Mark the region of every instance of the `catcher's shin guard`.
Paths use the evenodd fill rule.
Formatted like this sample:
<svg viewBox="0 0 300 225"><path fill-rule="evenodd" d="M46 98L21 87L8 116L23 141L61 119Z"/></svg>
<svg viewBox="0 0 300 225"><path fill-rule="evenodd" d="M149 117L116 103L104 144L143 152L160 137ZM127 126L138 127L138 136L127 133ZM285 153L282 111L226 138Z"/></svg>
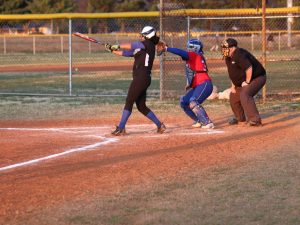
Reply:
<svg viewBox="0 0 300 225"><path fill-rule="evenodd" d="M194 121L198 121L198 118L197 117L191 109L188 104L187 104L183 101L183 97L181 97L180 100L180 105L182 109L183 109L186 114L187 115Z"/></svg>
<svg viewBox="0 0 300 225"><path fill-rule="evenodd" d="M210 123L211 123L211 122L205 110L198 102L194 101L191 101L189 107L190 105L191 110L194 112L198 119L198 121L200 121L202 125L206 125Z"/></svg>

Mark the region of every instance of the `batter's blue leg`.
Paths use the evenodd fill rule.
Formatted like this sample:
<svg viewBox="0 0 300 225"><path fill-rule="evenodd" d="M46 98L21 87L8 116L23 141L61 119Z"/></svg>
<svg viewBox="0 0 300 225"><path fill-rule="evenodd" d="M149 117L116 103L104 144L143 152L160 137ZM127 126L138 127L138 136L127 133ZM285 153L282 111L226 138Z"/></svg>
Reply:
<svg viewBox="0 0 300 225"><path fill-rule="evenodd" d="M128 119L130 117L131 113L131 111L124 109L122 115L121 120L118 127L122 129L124 129Z"/></svg>
<svg viewBox="0 0 300 225"><path fill-rule="evenodd" d="M160 127L161 126L161 122L160 121L152 111L151 111L145 116L148 118L153 122L155 123L157 127Z"/></svg>

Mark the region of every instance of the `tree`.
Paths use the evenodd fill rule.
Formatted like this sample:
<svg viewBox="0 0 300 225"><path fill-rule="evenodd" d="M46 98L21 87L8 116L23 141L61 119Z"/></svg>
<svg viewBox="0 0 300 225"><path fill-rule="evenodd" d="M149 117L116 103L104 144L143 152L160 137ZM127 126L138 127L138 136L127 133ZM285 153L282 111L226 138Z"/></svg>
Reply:
<svg viewBox="0 0 300 225"><path fill-rule="evenodd" d="M96 0L89 0L88 4L87 9L89 13L98 13L113 12L114 10L113 11L115 1L113 0L100 0L102 1ZM101 20L97 21L93 20L93 21L88 20L88 28L89 32L92 32L93 28L97 30L94 31L98 32L99 31L104 32L108 32L108 27L107 20Z"/></svg>
<svg viewBox="0 0 300 225"><path fill-rule="evenodd" d="M89 13L100 12L98 13L109 12L113 12L114 10L113 11L115 1L113 0L100 0L102 1L96 0L89 0L87 9Z"/></svg>
<svg viewBox="0 0 300 225"><path fill-rule="evenodd" d="M74 8L74 1L72 0L31 0L33 1L28 4L27 8L31 13L36 14L43 14L58 13L73 12ZM51 20L51 32L53 33L54 22L55 21ZM57 23L56 26L56 33L59 33L59 23Z"/></svg>
<svg viewBox="0 0 300 225"><path fill-rule="evenodd" d="M32 13L36 13L37 14L41 13L45 14L50 13L59 13L72 12L74 8L74 1L72 0L32 0L32 2L28 3L27 9Z"/></svg>
<svg viewBox="0 0 300 225"><path fill-rule="evenodd" d="M3 14L19 14L28 13L28 12L27 8L28 2L31 2L31 0L0 0L0 13Z"/></svg>
<svg viewBox="0 0 300 225"><path fill-rule="evenodd" d="M131 11L148 11L149 7L149 3L145 0L119 0L115 7L116 11L124 11L122 12Z"/></svg>

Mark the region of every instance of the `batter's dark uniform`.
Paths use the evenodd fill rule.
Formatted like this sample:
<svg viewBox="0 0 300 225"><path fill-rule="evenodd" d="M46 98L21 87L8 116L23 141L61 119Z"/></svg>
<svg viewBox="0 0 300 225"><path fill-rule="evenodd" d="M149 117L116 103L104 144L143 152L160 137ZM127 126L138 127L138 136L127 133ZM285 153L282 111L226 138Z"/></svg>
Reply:
<svg viewBox="0 0 300 225"><path fill-rule="evenodd" d="M146 106L146 92L151 83L151 72L155 55L155 45L152 41L148 40L141 41L145 45L145 49L141 49L136 53L134 54L133 75L133 79L130 85L128 92L124 109L125 109L131 112L133 107L133 104L136 103L137 108L142 114L146 116L151 110Z"/></svg>
<svg viewBox="0 0 300 225"><path fill-rule="evenodd" d="M225 59L230 79L235 86L236 93L230 93L230 104L233 112L236 118L240 122L246 121L261 124L261 118L258 111L253 97L262 89L266 82L266 72L264 68L258 60L250 53L246 50L242 48L236 48L231 57L226 57ZM252 65L252 76L249 85L242 87L242 83L246 80L246 70Z"/></svg>

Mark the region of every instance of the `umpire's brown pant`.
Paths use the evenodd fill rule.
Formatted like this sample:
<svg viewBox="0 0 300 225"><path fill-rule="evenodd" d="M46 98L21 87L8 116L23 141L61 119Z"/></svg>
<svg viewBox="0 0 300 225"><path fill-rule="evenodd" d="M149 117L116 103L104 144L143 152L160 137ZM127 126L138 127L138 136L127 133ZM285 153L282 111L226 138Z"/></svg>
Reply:
<svg viewBox="0 0 300 225"><path fill-rule="evenodd" d="M261 118L258 111L254 100L254 96L262 89L266 82L266 76L260 76L251 81L252 82L248 85L243 87L236 87L236 93L230 93L230 104L233 112L237 120L240 122L246 121L261 122Z"/></svg>

